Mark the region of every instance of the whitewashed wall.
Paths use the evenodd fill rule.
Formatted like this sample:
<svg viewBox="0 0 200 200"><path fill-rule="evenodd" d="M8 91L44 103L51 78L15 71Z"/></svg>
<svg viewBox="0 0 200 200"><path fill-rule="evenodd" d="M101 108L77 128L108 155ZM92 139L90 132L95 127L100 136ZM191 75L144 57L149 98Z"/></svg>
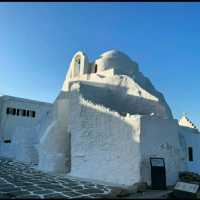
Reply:
<svg viewBox="0 0 200 200"><path fill-rule="evenodd" d="M165 119L153 116L129 115L123 117L118 113L110 110L102 105L95 104L85 99L80 93L81 89L79 83L74 83L71 88L72 92L61 92L54 104L53 110L54 116L49 124L46 128L45 134L41 137L40 144L40 168L46 171L59 172L64 172L64 169L69 169L69 163L64 162L67 158L71 159L71 170L69 174L73 176L118 184L130 185L142 181L147 181L150 185L151 181L150 175L149 157L153 156L165 158L167 177L167 185L173 185L177 179L178 172L181 168L182 161L181 160L178 134L177 121L173 120ZM68 133L71 135L71 144L69 142Z"/></svg>
<svg viewBox="0 0 200 200"><path fill-rule="evenodd" d="M68 118L70 112L68 110L68 99L66 95L65 97L65 93L61 92L54 104L51 112L50 117L51 120L47 120L46 126L40 130L40 144L38 145L39 157L39 164L38 168L45 171L50 172L63 173L67 173L70 169L70 146L69 141L68 122ZM45 123L44 118L41 123Z"/></svg>
<svg viewBox="0 0 200 200"><path fill-rule="evenodd" d="M178 176L178 172L182 169L183 165L183 161L181 159L181 148L179 140L178 131L178 125L176 120L162 119L157 117L151 116L143 116L141 119L141 139L142 163L141 167L143 180L147 181L148 184L151 184L151 179L150 166L149 157L161 157L165 159L166 173L166 177L167 185L172 185L176 183Z"/></svg>
<svg viewBox="0 0 200 200"><path fill-rule="evenodd" d="M0 127L1 133L0 140L1 138L0 147L0 155L9 157L26 162L31 163L38 163L38 154L36 146L39 142L38 127L37 127L40 121L42 115L47 113L52 105L48 103L39 102L25 99L7 96L3 96L2 99L2 104L0 118ZM36 112L36 117L34 118L25 116L7 115L6 112L7 107L10 107L22 109L32 110ZM11 143L4 143L4 140L11 140Z"/></svg>
<svg viewBox="0 0 200 200"><path fill-rule="evenodd" d="M185 161L187 169L187 171L194 172L200 174L200 133L196 130L194 128L190 128L184 127L179 126L179 133L182 138L183 138L182 147L182 151L184 154ZM193 161L189 161L188 156L188 147L192 147L193 151Z"/></svg>
<svg viewBox="0 0 200 200"><path fill-rule="evenodd" d="M76 101L74 93L73 101L70 102L71 113L69 121L69 129L71 133L71 170L70 175L74 176L119 184L129 185L140 181L140 147L138 133L138 127L139 125L137 117L123 119L117 114L107 110L100 106L96 106L89 102L81 101L81 104ZM79 99L78 95L76 99Z"/></svg>

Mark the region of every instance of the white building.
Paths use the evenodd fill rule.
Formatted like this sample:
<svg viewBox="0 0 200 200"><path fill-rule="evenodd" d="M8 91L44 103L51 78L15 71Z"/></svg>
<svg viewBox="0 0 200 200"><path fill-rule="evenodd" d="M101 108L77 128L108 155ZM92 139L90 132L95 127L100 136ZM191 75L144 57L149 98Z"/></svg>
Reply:
<svg viewBox="0 0 200 200"><path fill-rule="evenodd" d="M98 180L119 184L130 185L142 181L151 184L151 178L149 157L161 157L165 159L167 184L171 185L175 183L178 176L178 172L184 168L181 155L182 150L179 141L177 120L174 120L170 109L161 93L157 91L151 83L139 70L138 64L121 52L113 50L100 55L102 56L93 62L89 62L87 56L81 52L76 53L71 62L63 86L62 90L55 101L52 111L50 123L47 123L45 133L41 139L39 151L39 168L48 171L68 173L73 176Z"/></svg>
<svg viewBox="0 0 200 200"><path fill-rule="evenodd" d="M200 158L200 150L199 152L200 146L200 133L196 126L185 116L184 117L183 115L179 121L179 135L181 143L185 157L185 161L186 169L187 171L194 172L200 174L200 162L199 164Z"/></svg>
<svg viewBox="0 0 200 200"><path fill-rule="evenodd" d="M36 147L38 143L39 139L38 130L38 123L43 115L47 115L49 111L53 104L31 100L9 96L5 95L0 97L0 131L1 135L0 140L1 142L0 147L0 151L1 155L19 160L30 163L37 164L38 162L38 153Z"/></svg>
<svg viewBox="0 0 200 200"><path fill-rule="evenodd" d="M77 52L71 62L61 91L53 104L35 102L31 105L29 100L24 100L24 103L8 104L3 107L4 110L1 115L1 129L2 135L1 150L1 154L30 162L37 163L39 168L43 171L64 173L68 175L118 184L129 185L139 182L146 182L151 185L150 157L164 158L166 169L166 181L167 185L174 185L180 171L187 170L198 172L198 141L199 134L198 130L193 127L188 128L182 127L187 123L183 120L177 121L173 116L171 111L162 94L156 90L148 78L145 77L139 70L138 64L130 59L127 55L115 50L110 50L91 63L83 52ZM13 116L6 113L8 107L35 111L37 117L23 117ZM20 144L23 151L23 155L16 150L16 146ZM34 116L33 112L29 112L29 115ZM7 143L10 139L12 143ZM192 152L192 162L191 159L191 150ZM188 156L189 150L190 158Z"/></svg>

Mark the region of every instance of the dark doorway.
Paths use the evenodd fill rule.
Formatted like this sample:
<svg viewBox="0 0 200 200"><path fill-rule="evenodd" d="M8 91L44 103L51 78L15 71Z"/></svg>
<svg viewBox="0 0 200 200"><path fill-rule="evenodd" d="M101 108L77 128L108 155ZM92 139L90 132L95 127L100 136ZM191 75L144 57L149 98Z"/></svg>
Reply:
<svg viewBox="0 0 200 200"><path fill-rule="evenodd" d="M166 188L166 174L164 158L150 158L151 170L151 183L152 189L158 190L162 189L165 190Z"/></svg>

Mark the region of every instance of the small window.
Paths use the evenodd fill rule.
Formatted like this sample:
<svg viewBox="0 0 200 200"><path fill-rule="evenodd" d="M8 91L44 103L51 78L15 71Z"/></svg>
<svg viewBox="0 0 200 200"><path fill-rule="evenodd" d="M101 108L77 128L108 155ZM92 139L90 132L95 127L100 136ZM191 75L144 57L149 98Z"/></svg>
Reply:
<svg viewBox="0 0 200 200"><path fill-rule="evenodd" d="M26 114L29 118L29 111L28 109Z"/></svg>
<svg viewBox="0 0 200 200"><path fill-rule="evenodd" d="M8 107L6 111L7 114L13 114L13 108Z"/></svg>
<svg viewBox="0 0 200 200"><path fill-rule="evenodd" d="M95 64L95 71L93 72L97 73L97 64Z"/></svg>
<svg viewBox="0 0 200 200"><path fill-rule="evenodd" d="M12 110L12 114L15 115L16 115L16 108L13 108Z"/></svg>
<svg viewBox="0 0 200 200"><path fill-rule="evenodd" d="M11 143L11 140L4 140L4 143Z"/></svg>
<svg viewBox="0 0 200 200"><path fill-rule="evenodd" d="M34 112L36 111L30 111L30 116L34 118L36 113Z"/></svg>
<svg viewBox="0 0 200 200"><path fill-rule="evenodd" d="M23 110L23 116L26 116L26 110Z"/></svg>
<svg viewBox="0 0 200 200"><path fill-rule="evenodd" d="M17 109L16 115L19 116L19 109Z"/></svg>
<svg viewBox="0 0 200 200"><path fill-rule="evenodd" d="M188 157L189 161L193 161L193 151L192 147L188 147Z"/></svg>
<svg viewBox="0 0 200 200"><path fill-rule="evenodd" d="M15 115L16 113L16 109L14 108L8 107L6 110L7 115L8 114Z"/></svg>

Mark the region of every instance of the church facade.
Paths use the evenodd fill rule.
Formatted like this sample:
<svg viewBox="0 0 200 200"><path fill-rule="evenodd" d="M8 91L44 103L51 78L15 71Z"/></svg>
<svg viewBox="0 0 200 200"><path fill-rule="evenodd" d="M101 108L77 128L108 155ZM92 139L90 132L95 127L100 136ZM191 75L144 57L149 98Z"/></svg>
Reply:
<svg viewBox="0 0 200 200"><path fill-rule="evenodd" d="M14 105L12 102L8 105L4 106L0 116L1 124L1 155L12 157L16 159L20 158L20 153L14 150L17 144L23 144L23 161L35 163L39 169L49 172L62 173L76 177L83 178L128 186L140 182L145 182L150 185L151 183L151 173L150 158L161 158L165 161L166 175L166 185L175 185L180 171L192 171L200 174L198 165L199 155L198 144L200 135L198 130L185 116L179 120L174 119L171 110L164 97L153 85L149 79L143 75L139 68L138 64L123 53L115 50L111 50L102 54L94 61L90 62L85 53L81 52L77 52L74 56L69 66L63 86L53 104L24 101L28 106L21 105L27 111L20 111L17 107L13 112ZM13 118L9 118L12 114L16 112L31 116L29 121L17 121ZM31 138L35 138L34 142L30 144ZM9 145L13 147L8 150Z"/></svg>

